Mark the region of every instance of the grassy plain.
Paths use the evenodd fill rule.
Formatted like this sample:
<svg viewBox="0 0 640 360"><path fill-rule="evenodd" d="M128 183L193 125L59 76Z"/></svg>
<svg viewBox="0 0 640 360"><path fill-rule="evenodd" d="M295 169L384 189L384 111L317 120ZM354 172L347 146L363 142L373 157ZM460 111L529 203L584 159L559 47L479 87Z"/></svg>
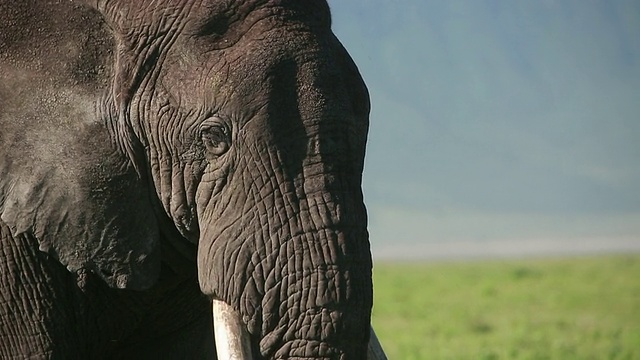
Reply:
<svg viewBox="0 0 640 360"><path fill-rule="evenodd" d="M640 255L559 259L432 263L423 264L389 263L376 263L374 270L375 301L372 323L390 359L406 360L421 359L640 359Z"/></svg>

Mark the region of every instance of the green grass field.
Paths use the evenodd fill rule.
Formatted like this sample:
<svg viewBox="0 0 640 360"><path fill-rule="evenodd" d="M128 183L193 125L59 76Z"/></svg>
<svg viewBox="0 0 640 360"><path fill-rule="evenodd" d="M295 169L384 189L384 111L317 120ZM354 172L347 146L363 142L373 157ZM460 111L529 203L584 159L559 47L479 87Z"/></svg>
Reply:
<svg viewBox="0 0 640 360"><path fill-rule="evenodd" d="M640 359L640 255L564 259L408 264L376 263L374 270L375 303L372 322L389 359Z"/></svg>

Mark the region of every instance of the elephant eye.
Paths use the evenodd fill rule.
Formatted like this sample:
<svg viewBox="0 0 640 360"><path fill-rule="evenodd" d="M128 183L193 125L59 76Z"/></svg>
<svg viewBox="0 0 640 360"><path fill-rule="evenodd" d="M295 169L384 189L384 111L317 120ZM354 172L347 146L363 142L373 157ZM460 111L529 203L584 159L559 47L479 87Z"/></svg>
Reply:
<svg viewBox="0 0 640 360"><path fill-rule="evenodd" d="M209 154L216 156L222 155L229 150L231 139L229 128L224 124L214 124L212 125L204 125L201 129L201 139Z"/></svg>
<svg viewBox="0 0 640 360"><path fill-rule="evenodd" d="M198 32L198 36L212 36L218 38L224 35L227 31L229 26L228 21L221 16L217 16L210 19L203 24L200 28Z"/></svg>

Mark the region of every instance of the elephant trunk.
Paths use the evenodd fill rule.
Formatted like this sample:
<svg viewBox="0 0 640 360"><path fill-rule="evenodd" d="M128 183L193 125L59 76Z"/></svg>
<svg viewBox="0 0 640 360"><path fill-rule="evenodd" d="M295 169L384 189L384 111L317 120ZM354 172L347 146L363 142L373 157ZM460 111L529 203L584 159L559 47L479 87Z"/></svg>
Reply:
<svg viewBox="0 0 640 360"><path fill-rule="evenodd" d="M370 313L372 305L370 263L369 257L350 254L352 245L348 243L343 233L329 227L312 234L305 233L289 236L280 234L289 240L283 240L277 235L269 235L265 243L245 240L243 246L223 245L227 240L218 239L211 247L218 249L212 251L212 261L209 266L200 267L200 272L209 272L205 279L200 278L203 291L233 308L252 337L253 351L267 357L281 358L292 357L307 357L311 354L334 358L338 355L352 355L346 358L360 358L356 355L365 353L369 335ZM275 233L288 231L282 228ZM245 239L252 236L240 236Z"/></svg>
<svg viewBox="0 0 640 360"><path fill-rule="evenodd" d="M242 182L246 187L240 191L231 192L229 198L207 204L203 216L216 219L216 226L204 227L201 232L198 256L199 279L203 292L231 306L241 319L252 339L252 352L266 358L315 357L356 359L366 357L370 328L370 315L372 304L371 258L366 227L367 220L358 176L332 175L318 159L308 158L298 172L286 171L292 167L284 166L258 169L262 174L258 179L247 176ZM257 148L255 156L267 157L272 161L280 154L269 154L269 149ZM251 166L255 167L265 163L251 160Z"/></svg>

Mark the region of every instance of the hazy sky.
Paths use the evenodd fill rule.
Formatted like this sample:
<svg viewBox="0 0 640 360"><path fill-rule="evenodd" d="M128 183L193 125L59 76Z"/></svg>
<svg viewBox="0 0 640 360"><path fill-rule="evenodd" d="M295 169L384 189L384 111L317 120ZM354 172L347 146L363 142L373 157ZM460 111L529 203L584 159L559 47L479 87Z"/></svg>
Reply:
<svg viewBox="0 0 640 360"><path fill-rule="evenodd" d="M425 243L501 240L528 241L563 241L587 238L592 239L632 238L640 241L640 1L634 0L329 0L333 14L333 28L358 65L371 93L372 109L364 188L369 214L373 253Z"/></svg>

